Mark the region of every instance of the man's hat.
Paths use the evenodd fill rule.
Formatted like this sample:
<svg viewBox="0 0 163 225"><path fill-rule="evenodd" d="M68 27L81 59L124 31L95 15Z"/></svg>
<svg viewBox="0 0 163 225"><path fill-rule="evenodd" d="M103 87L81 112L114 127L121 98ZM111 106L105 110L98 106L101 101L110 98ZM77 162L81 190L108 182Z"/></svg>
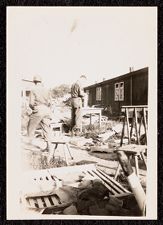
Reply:
<svg viewBox="0 0 163 225"><path fill-rule="evenodd" d="M42 82L42 78L38 75L37 75L33 77L33 82Z"/></svg>
<svg viewBox="0 0 163 225"><path fill-rule="evenodd" d="M83 79L87 79L87 77L85 75L81 75L80 78Z"/></svg>

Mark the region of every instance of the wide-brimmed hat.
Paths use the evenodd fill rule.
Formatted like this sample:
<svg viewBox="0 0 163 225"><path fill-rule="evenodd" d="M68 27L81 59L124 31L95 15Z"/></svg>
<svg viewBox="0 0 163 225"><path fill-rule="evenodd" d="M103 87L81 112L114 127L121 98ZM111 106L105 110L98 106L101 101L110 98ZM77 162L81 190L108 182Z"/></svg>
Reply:
<svg viewBox="0 0 163 225"><path fill-rule="evenodd" d="M38 75L35 75L33 78L33 82L42 82L42 78Z"/></svg>

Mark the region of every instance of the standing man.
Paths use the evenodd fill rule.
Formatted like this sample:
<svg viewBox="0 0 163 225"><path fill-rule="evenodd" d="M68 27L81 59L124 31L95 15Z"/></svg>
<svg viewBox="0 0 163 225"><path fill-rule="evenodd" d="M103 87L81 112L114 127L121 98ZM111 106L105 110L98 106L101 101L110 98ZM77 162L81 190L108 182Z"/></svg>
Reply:
<svg viewBox="0 0 163 225"><path fill-rule="evenodd" d="M83 89L84 83L85 83L87 79L85 75L81 75L79 79L71 86L71 95L72 99L71 103L72 107L72 132L76 134L77 136L82 130L82 100L84 97L86 93L84 93Z"/></svg>
<svg viewBox="0 0 163 225"><path fill-rule="evenodd" d="M51 118L52 114L50 107L51 107L51 98L50 91L43 87L42 80L40 76L34 76L33 81L35 85L34 89L30 91L29 105L32 110L32 114L30 116L27 130L28 132L29 141L32 143L33 143L36 129L40 126L42 129L44 138L47 143L49 152L49 161L53 156L53 150L51 142L52 135L52 131L50 127Z"/></svg>

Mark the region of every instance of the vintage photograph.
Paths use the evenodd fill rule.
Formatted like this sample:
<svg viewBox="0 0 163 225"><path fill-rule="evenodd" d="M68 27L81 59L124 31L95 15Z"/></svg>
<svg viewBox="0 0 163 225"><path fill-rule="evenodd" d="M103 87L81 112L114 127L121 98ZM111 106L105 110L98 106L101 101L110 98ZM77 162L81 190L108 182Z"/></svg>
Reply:
<svg viewBox="0 0 163 225"><path fill-rule="evenodd" d="M157 214L157 118L157 18L157 7L7 7L7 165L7 213L8 219L107 219L157 219Z"/></svg>

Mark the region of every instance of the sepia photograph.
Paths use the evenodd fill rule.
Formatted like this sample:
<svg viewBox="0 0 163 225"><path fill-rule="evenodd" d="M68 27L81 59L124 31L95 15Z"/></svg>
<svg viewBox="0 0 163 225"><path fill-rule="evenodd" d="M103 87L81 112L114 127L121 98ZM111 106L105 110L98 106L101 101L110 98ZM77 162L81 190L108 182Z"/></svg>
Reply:
<svg viewBox="0 0 163 225"><path fill-rule="evenodd" d="M7 8L7 149L7 219L11 220L36 219L72 219L135 220L157 219L157 7L11 7Z"/></svg>

